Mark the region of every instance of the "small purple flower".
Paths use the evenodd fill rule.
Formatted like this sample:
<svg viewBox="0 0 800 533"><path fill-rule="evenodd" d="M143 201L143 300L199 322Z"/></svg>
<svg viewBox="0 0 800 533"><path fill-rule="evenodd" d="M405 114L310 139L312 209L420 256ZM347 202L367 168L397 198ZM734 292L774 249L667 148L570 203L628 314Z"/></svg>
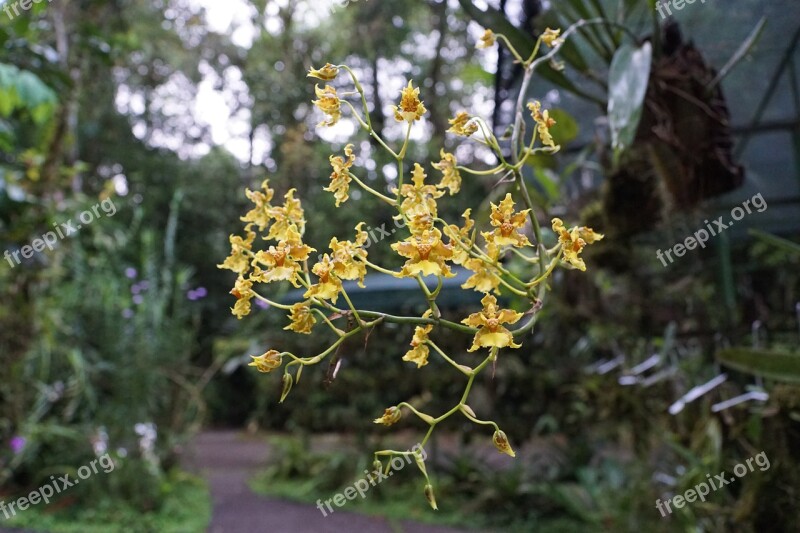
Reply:
<svg viewBox="0 0 800 533"><path fill-rule="evenodd" d="M258 299L256 299L255 302L258 307L262 309L266 309L269 308L269 304L268 304L262 300Z"/></svg>
<svg viewBox="0 0 800 533"><path fill-rule="evenodd" d="M187 299L191 301L194 301L198 299L198 298L195 291L194 290L190 290L187 294Z"/></svg>
<svg viewBox="0 0 800 533"><path fill-rule="evenodd" d="M130 319L134 317L134 313L133 310L129 309L125 309L122 313L123 318L128 319Z"/></svg>
<svg viewBox="0 0 800 533"><path fill-rule="evenodd" d="M125 269L125 276L129 279L136 279L136 278L138 274L136 269L132 267L129 267Z"/></svg>
<svg viewBox="0 0 800 533"><path fill-rule="evenodd" d="M207 297L208 293L207 289L203 287L198 287L195 291L195 295L196 295L198 299L202 299L206 297Z"/></svg>
<svg viewBox="0 0 800 533"><path fill-rule="evenodd" d="M10 442L10 447L13 453L16 455L20 454L24 449L27 441L24 437L20 436L14 436Z"/></svg>
<svg viewBox="0 0 800 533"><path fill-rule="evenodd" d="M132 300L135 305L139 305L143 303L143 299L142 295L137 294L135 295L134 295Z"/></svg>

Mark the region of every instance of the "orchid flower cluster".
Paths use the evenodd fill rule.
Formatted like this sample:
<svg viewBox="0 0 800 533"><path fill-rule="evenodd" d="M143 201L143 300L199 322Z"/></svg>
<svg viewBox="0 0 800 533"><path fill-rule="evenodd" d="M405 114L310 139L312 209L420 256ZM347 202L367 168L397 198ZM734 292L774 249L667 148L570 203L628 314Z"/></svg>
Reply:
<svg viewBox="0 0 800 533"><path fill-rule="evenodd" d="M337 207L349 200L350 187L354 184L391 206L407 233L390 247L406 261L397 272L370 262L367 250L368 235L360 222L351 241L334 237L315 265L309 263L313 249L303 241L306 228L303 208L293 188L277 203L267 179L259 191L245 191L254 206L243 218L245 235L230 236L231 254L220 267L239 274L231 294L237 299L232 311L240 319L250 313L253 298L288 312L289 323L285 329L309 335L320 322L333 331L337 339L328 349L311 358L273 349L252 358L251 366L266 374L283 368L281 403L285 400L306 366L318 364L335 352L348 338L365 333L382 322L415 325L409 349L402 359L422 369L433 352L466 377L462 399L448 411L435 417L406 402L387 408L374 423L392 426L407 412L429 427L421 443L424 448L436 426L456 414L493 429L492 442L501 453L516 456L505 434L494 421L479 419L467 403L474 380L488 365L496 363L500 349L520 349L523 337L531 331L544 300L547 280L557 267L586 270L581 254L584 247L604 237L587 227L567 228L561 219L552 219L552 227L559 240L552 248L545 247L532 202L523 180L522 167L531 154L557 152L559 148L550 132L556 124L538 100L526 104L525 97L536 66L552 58L568 34L548 29L538 40L533 53L525 61L503 35L486 30L477 47L484 48L503 40L524 69L525 77L517 105L510 146L503 148L484 120L462 111L450 120L449 133L487 146L500 163L490 170L473 170L460 165L454 154L441 150L440 161L431 163L431 171L417 163L410 170L410 180L406 180L404 165L412 129L427 113L418 88L409 80L394 108L394 118L405 126L405 140L397 152L372 127L365 93L355 73L346 65L329 65L309 71L308 76L327 83L316 87L314 105L326 116L319 127L332 127L348 111L361 128L391 155L398 167L398 186L384 194L370 187L358 175L353 145L346 145L343 155L331 155L331 179L325 190L332 193ZM429 308L420 316L396 316L355 307L342 281L355 281L363 288L368 270L417 281ZM491 204L490 226L479 233L468 207L460 225L440 219L437 203L446 195L452 198L459 193L463 174L499 178L500 183L513 183L514 192L509 191L500 202ZM461 288L483 293L482 308L457 322L444 319L436 303L445 278L452 277L455 264L472 273ZM486 352L481 362L472 368L448 354L431 338L440 327L472 337L468 352ZM257 291L256 287L284 281L305 290L302 301L291 306L272 301ZM375 452L375 470L384 469L382 458L413 455L425 479L424 495L436 510L434 492L421 454L411 451L384 450ZM512 253L531 264L531 279L522 279L504 267L504 260ZM531 304L525 313L503 308L496 297L505 293L522 297ZM355 91L341 94L330 83L345 72ZM527 108L536 127L526 136L523 114ZM258 234L271 244L260 249L255 245ZM423 279L432 276L439 281L432 291ZM362 113L347 99L360 96ZM551 50L537 58L542 43ZM427 172L435 172L439 180L430 180ZM346 331L335 324L343 319Z"/></svg>

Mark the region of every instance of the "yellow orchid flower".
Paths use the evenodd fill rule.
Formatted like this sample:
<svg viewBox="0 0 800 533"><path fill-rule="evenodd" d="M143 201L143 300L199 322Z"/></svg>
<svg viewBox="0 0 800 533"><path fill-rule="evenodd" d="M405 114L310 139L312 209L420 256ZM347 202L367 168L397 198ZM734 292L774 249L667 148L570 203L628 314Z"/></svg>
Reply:
<svg viewBox="0 0 800 533"><path fill-rule="evenodd" d="M492 214L491 212L490 223L496 228L493 232L487 233L481 233L488 242L492 242L498 246L502 246L511 245L515 247L530 246L531 244L528 239L520 230L524 227L530 210L528 209L516 213L514 209L514 200L509 192L499 205L491 204Z"/></svg>
<svg viewBox="0 0 800 533"><path fill-rule="evenodd" d="M326 65L320 69L310 68L307 77L316 78L325 81L331 81L335 79L339 72L339 68L327 62Z"/></svg>
<svg viewBox="0 0 800 533"><path fill-rule="evenodd" d="M454 154L446 152L442 149L440 153L441 161L437 163L433 163L432 166L443 173L443 177L441 181L436 187L440 189L448 189L451 196L459 192L461 186L462 180L459 170L457 168L457 161Z"/></svg>
<svg viewBox="0 0 800 533"><path fill-rule="evenodd" d="M473 288L475 291L487 293L492 292L499 294L500 279L495 270L483 260L478 258L470 258L464 263L464 267L475 273L460 286L465 289ZM492 261L497 263L499 255L499 247L490 241L487 245L487 254Z"/></svg>
<svg viewBox="0 0 800 533"><path fill-rule="evenodd" d="M319 123L318 126L333 126L341 119L341 101L338 96L335 88L327 84L324 89L320 89L319 86L315 86L315 92L318 99L312 102L315 106L328 116L328 119Z"/></svg>
<svg viewBox="0 0 800 533"><path fill-rule="evenodd" d="M564 259L576 268L582 271L587 270L584 261L579 256L586 244L590 244L603 239L604 235L596 233L590 228L586 227L577 227L567 230L562 220L558 218L553 218L552 223L553 231L558 235L559 241L563 251Z"/></svg>
<svg viewBox="0 0 800 533"><path fill-rule="evenodd" d="M390 245L398 254L408 259L402 268L398 277L415 277L418 273L424 276L435 275L442 275L446 277L451 277L455 276L445 262L453 256L452 246L443 243L439 229L433 228L411 235L406 240Z"/></svg>
<svg viewBox="0 0 800 533"><path fill-rule="evenodd" d="M334 272L335 265L331 258L328 254L324 254L321 260L313 266L312 271L319 279L318 283L310 287L304 295L304 298L317 298L330 301L335 304L342 289L342 282Z"/></svg>
<svg viewBox="0 0 800 533"><path fill-rule="evenodd" d="M296 303L291 308L289 317L291 322L291 324L282 329L293 331L297 333L310 334L316 321L310 307L304 303Z"/></svg>
<svg viewBox="0 0 800 533"><path fill-rule="evenodd" d="M230 292L237 300L234 306L231 310L233 315L234 315L240 320L251 313L251 301L254 296L254 292L252 290L252 282L240 276L237 280L234 287Z"/></svg>
<svg viewBox="0 0 800 533"><path fill-rule="evenodd" d="M558 148L555 144L554 140L550 132L550 128L556 124L556 121L549 116L549 111L547 110L541 111L541 103L538 101L534 101L528 104L528 109L531 111L532 117L537 124L537 131L542 142L546 146L553 148Z"/></svg>
<svg viewBox="0 0 800 533"><path fill-rule="evenodd" d="M263 191L252 191L248 189L245 191L247 198L251 200L256 206L244 216L240 219L245 222L254 223L262 232L269 224L271 219L270 210L272 207L270 203L274 195L274 191L268 186L269 180L264 180L261 187Z"/></svg>
<svg viewBox="0 0 800 533"><path fill-rule="evenodd" d="M308 259L311 252L316 250L302 242L301 236L294 225L290 225L287 230L285 240L281 240L276 246L272 245L266 250L261 250L255 254L252 263L254 268L250 280L263 283L269 283L275 281L290 281L295 287L299 287L298 274L302 268L300 263ZM259 265L264 265L268 269L263 271Z"/></svg>
<svg viewBox="0 0 800 533"><path fill-rule="evenodd" d="M448 120L451 127L446 131L461 136L468 137L474 134L479 129L478 125L468 113L460 110L454 118Z"/></svg>
<svg viewBox="0 0 800 533"><path fill-rule="evenodd" d="M518 348L522 345L513 343L513 334L502 324L514 324L520 320L523 314L507 309L499 309L496 297L490 294L486 294L481 301L483 308L481 312L471 314L468 318L461 320L466 325L479 328L468 351L472 352L484 347L496 347L501 348L505 347Z"/></svg>
<svg viewBox="0 0 800 533"><path fill-rule="evenodd" d="M359 286L364 288L364 278L366 275L366 266L363 261L367 256L367 252L364 246L369 239L367 232L361 229L364 224L363 222L356 225L356 238L355 242L347 241L340 241L334 236L329 245L332 252L333 265L333 271L340 280L358 280Z"/></svg>
<svg viewBox="0 0 800 533"><path fill-rule="evenodd" d="M284 195L284 205L270 208L269 214L274 221L269 233L266 239L285 240L290 240L289 232L292 227L301 235L304 235L306 221L304 217L304 211L300 200L293 197L297 189L291 189Z"/></svg>
<svg viewBox="0 0 800 533"><path fill-rule="evenodd" d="M401 92L401 98L399 106L393 106L395 118L398 122L404 122L412 123L420 119L427 111L423 103L419 98L420 89L413 87L411 79L408 84Z"/></svg>
<svg viewBox="0 0 800 533"><path fill-rule="evenodd" d="M467 208L462 215L465 220L463 228L453 224L449 225L444 228L444 234L450 238L451 243L453 250L453 255L452 262L456 264L463 265L470 257L469 252L464 247L469 248L473 245L471 233L474 226L474 220L471 219L471 208ZM460 241L460 245L455 241Z"/></svg>
<svg viewBox="0 0 800 533"><path fill-rule="evenodd" d="M231 246L231 253L222 264L216 265L220 269L225 269L233 271L240 275L246 274L250 269L251 258L248 252L252 251L252 246L257 233L250 230L250 223L245 228L247 232L246 239L240 236L232 235L229 238Z"/></svg>
<svg viewBox="0 0 800 533"><path fill-rule="evenodd" d="M437 206L436 199L444 195L444 191L440 191L433 185L425 185L425 180L426 176L423 167L416 162L412 174L412 184L403 184L400 190L400 194L404 199L401 205L401 209L406 213L412 216L427 214L433 217L437 217Z"/></svg>
<svg viewBox="0 0 800 533"><path fill-rule="evenodd" d="M254 360L247 365L255 367L259 372L268 373L280 367L281 365L282 357L279 351L274 350L270 350L261 356L250 356Z"/></svg>
<svg viewBox="0 0 800 533"><path fill-rule="evenodd" d="M345 153L346 159L340 156L330 156L330 161L333 171L330 177L330 185L322 190L334 193L334 197L336 202L336 208L349 199L349 185L351 178L349 174L349 170L355 162L355 157L352 144L348 144L345 148Z"/></svg>
<svg viewBox="0 0 800 533"><path fill-rule="evenodd" d="M428 337L434 326L428 323L428 325L416 326L413 337L410 343L411 349L401 358L405 361L416 363L418 369L428 364L429 348L427 345ZM422 315L426 318L431 315L431 311L429 310Z"/></svg>

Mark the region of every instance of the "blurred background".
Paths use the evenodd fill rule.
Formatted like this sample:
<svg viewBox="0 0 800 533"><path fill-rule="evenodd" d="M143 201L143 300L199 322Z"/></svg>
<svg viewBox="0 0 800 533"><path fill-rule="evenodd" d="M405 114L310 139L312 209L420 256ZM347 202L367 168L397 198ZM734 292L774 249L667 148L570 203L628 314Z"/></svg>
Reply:
<svg viewBox="0 0 800 533"><path fill-rule="evenodd" d="M7 503L108 453L116 466L42 504L0 519L2 531L466 531L800 531L800 52L800 7L795 0L738 0L667 4L644 0L100 0L7 1L0 5L0 254L0 408L0 500ZM430 112L413 132L412 159L428 164L444 146L468 166L493 168L491 153L445 134L448 118L463 109L486 118L499 137L507 129L522 73L506 51L474 49L485 27L502 33L526 51L546 27L565 27L582 17L614 23L583 27L562 51L563 72L548 65L535 79L528 94L553 110L559 155L530 158L524 171L544 227L555 216L592 227L607 237L586 252L587 273L559 271L536 329L520 350L503 353L495 373L475 382L470 403L480 417L497 420L519 452L515 460L497 453L480 425L450 423L433 439L428 458L440 511L430 510L412 467L326 518L316 506L362 477L375 449L418 443L421 427L406 419L389 432L371 423L387 406L412 399L430 412L444 412L464 390L441 360L413 372L401 359L414 330L385 324L372 333L368 348L350 345L335 381L324 366L309 368L287 402L278 405L281 378L248 369L249 357L274 346L309 355L326 349L326 338L285 333L285 312L260 306L242 322L231 315L234 274L218 269L248 207L244 192L268 177L278 196L295 187L306 208L309 244L322 250L333 235L348 236L359 219L380 228L393 214L373 198L354 191L345 209L328 193L329 155L354 142L359 166L375 189L386 191L398 177L396 168L346 116L336 128L320 129L306 69L329 62L353 66L367 94L374 126L389 143L403 140L390 108L411 78ZM655 505L763 452L771 464L663 517ZM758 194L765 204L699 248L664 263L656 256ZM368 283L357 305L395 313L421 313L425 302L403 284ZM494 181L466 178L458 202L441 203L444 218L455 221L469 205L480 222L500 193ZM455 286L442 292L442 312L459 318L475 310L480 295ZM369 249L371 260L384 266L399 264L387 241ZM467 357L461 339L439 340L456 357ZM646 43L652 47L651 62L630 60Z"/></svg>

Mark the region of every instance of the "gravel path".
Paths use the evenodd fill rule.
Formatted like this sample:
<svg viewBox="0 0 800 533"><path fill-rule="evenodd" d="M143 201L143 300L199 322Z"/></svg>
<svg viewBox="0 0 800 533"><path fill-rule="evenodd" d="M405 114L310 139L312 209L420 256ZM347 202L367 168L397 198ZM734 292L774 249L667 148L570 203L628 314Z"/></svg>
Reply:
<svg viewBox="0 0 800 533"><path fill-rule="evenodd" d="M252 492L247 485L248 478L267 460L268 447L263 438L249 438L240 432L205 432L194 439L192 449L187 450L186 467L201 474L209 481L213 503L212 519L208 533L437 533L466 533L457 529L404 522L401 530L391 527L386 519L361 515L339 509L325 518L314 505L295 503L260 496Z"/></svg>

